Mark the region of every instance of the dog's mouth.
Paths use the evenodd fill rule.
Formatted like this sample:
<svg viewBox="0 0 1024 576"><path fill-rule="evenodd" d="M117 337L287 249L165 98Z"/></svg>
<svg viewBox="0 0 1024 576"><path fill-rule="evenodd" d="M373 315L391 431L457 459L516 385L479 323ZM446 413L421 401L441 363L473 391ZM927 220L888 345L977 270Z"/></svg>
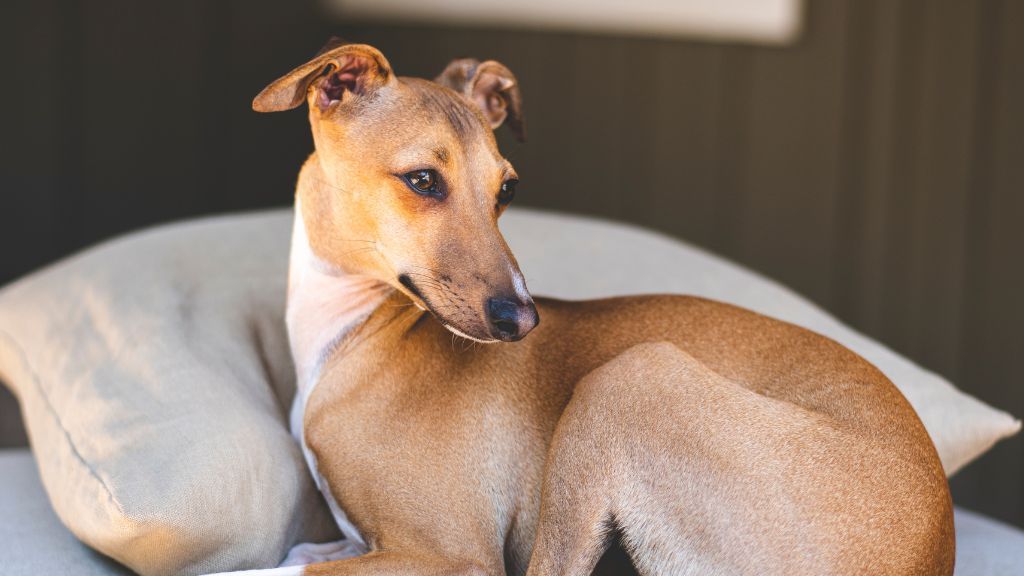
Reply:
<svg viewBox="0 0 1024 576"><path fill-rule="evenodd" d="M447 329L458 336L482 343L519 341L537 326L539 318L535 304L529 294L522 291L525 295L499 293L492 295L484 295L476 299L460 293L449 277L413 273L399 274L398 281L406 295L420 308L429 312ZM473 306L474 300L479 301L479 306Z"/></svg>
<svg viewBox="0 0 1024 576"><path fill-rule="evenodd" d="M413 301L420 309L431 311L427 300L425 296L407 274L401 274L398 278L400 284L414 296Z"/></svg>
<svg viewBox="0 0 1024 576"><path fill-rule="evenodd" d="M401 274L398 278L399 283L403 286L417 307L430 313L448 330L458 336L480 343L493 343L501 340L488 335L473 335L458 327L449 319L449 315L468 316L472 313L467 310L463 310L464 306L457 302L452 302L450 298L445 298L448 302L442 305L448 314L442 314L434 304L431 299L412 278L410 274ZM427 283L436 284L437 280L432 279ZM443 281L438 288L443 288Z"/></svg>

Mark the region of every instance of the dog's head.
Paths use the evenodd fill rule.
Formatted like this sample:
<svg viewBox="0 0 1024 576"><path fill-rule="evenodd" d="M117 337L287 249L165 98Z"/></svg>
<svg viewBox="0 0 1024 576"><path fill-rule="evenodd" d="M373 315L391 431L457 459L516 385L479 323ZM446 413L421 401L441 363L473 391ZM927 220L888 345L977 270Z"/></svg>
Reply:
<svg viewBox="0 0 1024 576"><path fill-rule="evenodd" d="M433 81L396 76L384 56L371 46L331 41L316 57L269 85L254 99L253 109L264 112L292 109L306 101L316 150L315 182L300 189L302 216L314 255L344 271L372 276L390 284L427 309L453 332L479 341L518 340L535 327L539 318L520 269L497 227L497 220L516 193L517 173L499 151L492 131L505 123L523 140L520 94L514 75L496 61L455 60Z"/></svg>

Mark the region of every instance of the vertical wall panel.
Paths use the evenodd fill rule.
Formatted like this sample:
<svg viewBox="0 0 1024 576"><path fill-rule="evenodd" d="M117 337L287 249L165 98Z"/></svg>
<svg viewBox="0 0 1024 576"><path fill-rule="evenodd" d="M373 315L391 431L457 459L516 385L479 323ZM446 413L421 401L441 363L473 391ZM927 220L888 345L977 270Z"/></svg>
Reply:
<svg viewBox="0 0 1024 576"><path fill-rule="evenodd" d="M751 71L754 52L746 47L726 47L722 59L721 102L715 109L707 111L716 115L719 134L716 143L716 157L714 161L716 188L707 191L714 199L715 211L714 218L715 234L709 247L735 259L740 253L744 237L741 232L744 220L747 186L749 177L744 167L748 165L752 152L749 134L751 121L750 94L753 89Z"/></svg>
<svg viewBox="0 0 1024 576"><path fill-rule="evenodd" d="M722 48L716 46L684 45L663 41L651 56L655 65L654 76L635 88L650 93L650 101L645 112L651 120L646 137L650 143L649 162L645 165L647 189L655 208L650 214L656 225L664 229L678 230L680 234L706 245L713 244L716 233L716 193L719 183L716 163L722 139L720 122L724 97L722 76L725 72Z"/></svg>
<svg viewBox="0 0 1024 576"><path fill-rule="evenodd" d="M20 221L32 222L42 234L32 250L10 250L4 253L2 263L10 270L26 270L44 258L54 258L75 245L63 228L68 224L64 204L69 201L61 192L64 188L63 170L66 164L61 141L73 139L77 133L72 111L67 106L68 98L57 88L78 80L74 54L65 54L64 17L58 6L50 1L20 5L8 16L20 22L10 33L2 35L4 57L14 60L14 56L31 53L33 57L31 63L17 62L17 76L5 82L5 89L0 92L0 102L9 115L4 121L3 158L0 167L6 189L0 192L3 203L0 214L0 245L16 246L22 243Z"/></svg>
<svg viewBox="0 0 1024 576"><path fill-rule="evenodd" d="M966 236L966 211L968 207L973 135L976 84L974 71L977 64L977 4L952 0L919 4L919 9L934 15L926 35L923 88L919 102L923 118L916 141L915 174L911 220L913 265L908 267L912 275L907 279L916 297L910 299L906 321L912 328L912 340L909 350L923 362L937 370L955 377L959 374L960 356L959 347Z"/></svg>
<svg viewBox="0 0 1024 576"><path fill-rule="evenodd" d="M846 63L846 104L843 111L843 139L840 153L843 157L835 233L837 250L832 269L834 275L835 311L855 321L863 329L871 333L880 333L887 317L881 312L887 277L883 265L890 246L886 234L890 226L889 200L894 193L891 176L894 164L894 135L897 118L896 100L898 76L896 53L902 36L899 4L886 0L870 0L857 3L858 9L851 11L847 24L849 41Z"/></svg>
<svg viewBox="0 0 1024 576"><path fill-rule="evenodd" d="M752 57L750 88L745 105L749 108L746 164L736 167L744 172L744 203L737 232L740 238L739 257L762 270L784 275L817 301L829 305L832 296L830 268L832 261L839 165L841 158L839 154L845 89L843 67L846 45L846 2L830 2L826 10L824 4L812 3L808 6L806 35L797 46L779 50L757 50Z"/></svg>
<svg viewBox="0 0 1024 576"><path fill-rule="evenodd" d="M976 107L975 144L967 221L969 231L961 332L963 355L961 383L984 400L1014 411L1018 417L1024 414L1024 372L1021 368L1021 356L1024 351L1024 228L1024 143L1024 59L1024 4L1011 0L983 2L980 16L977 82L980 89ZM1019 436L1001 445L953 479L954 495L967 506L978 508L1017 524L1024 524L1024 438Z"/></svg>
<svg viewBox="0 0 1024 576"><path fill-rule="evenodd" d="M286 112L262 114L252 111L251 103L256 94L272 81L313 56L337 29L327 21L313 3L242 0L219 0L216 4L227 3L230 9L228 30L218 30L211 27L203 33L224 35L222 40L206 40L218 50L227 50L227 56L216 53L209 56L223 65L220 82L211 81L218 89L203 95L203 108L212 106L223 111L220 115L207 113L206 119L218 123L227 134L219 136L220 143L199 143L215 159L207 165L227 173L222 179L228 190L212 192L208 198L215 198L219 210L236 210L242 206L266 206L286 204L292 201L298 168L311 151L312 141L304 107ZM217 72L207 65L206 78ZM231 143L228 149L217 149L221 143ZM208 200L198 205L208 205Z"/></svg>

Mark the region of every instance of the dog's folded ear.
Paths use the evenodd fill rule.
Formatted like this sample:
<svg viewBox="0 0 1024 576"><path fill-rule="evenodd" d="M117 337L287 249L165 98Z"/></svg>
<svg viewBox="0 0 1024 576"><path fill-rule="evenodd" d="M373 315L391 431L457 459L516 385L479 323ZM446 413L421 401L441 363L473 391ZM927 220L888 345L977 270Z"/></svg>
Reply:
<svg viewBox="0 0 1024 576"><path fill-rule="evenodd" d="M481 62L475 59L454 59L434 81L454 90L476 104L494 130L503 124L507 124L520 142L525 141L525 127L522 112L521 94L516 78L508 68L499 62L491 60Z"/></svg>
<svg viewBox="0 0 1024 576"><path fill-rule="evenodd" d="M377 49L365 44L346 44L340 39L335 37L330 40L312 60L298 67L272 83L257 95L252 104L254 110L261 112L274 112L298 108L312 91L314 96L310 103L325 111L331 104L344 100L345 94L362 95L394 81L394 75L388 61Z"/></svg>

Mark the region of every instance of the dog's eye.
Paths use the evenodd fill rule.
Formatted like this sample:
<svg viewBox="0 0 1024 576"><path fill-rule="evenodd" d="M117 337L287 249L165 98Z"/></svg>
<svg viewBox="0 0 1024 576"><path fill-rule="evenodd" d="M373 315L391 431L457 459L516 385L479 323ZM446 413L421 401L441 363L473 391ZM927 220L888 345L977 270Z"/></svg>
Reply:
<svg viewBox="0 0 1024 576"><path fill-rule="evenodd" d="M444 196L439 184L439 179L437 173L433 170L416 170L403 175L403 177L411 189L418 194L426 196L440 197Z"/></svg>
<svg viewBox="0 0 1024 576"><path fill-rule="evenodd" d="M498 203L503 206L509 204L515 197L516 186L519 180L511 179L504 182L501 186L498 196Z"/></svg>

